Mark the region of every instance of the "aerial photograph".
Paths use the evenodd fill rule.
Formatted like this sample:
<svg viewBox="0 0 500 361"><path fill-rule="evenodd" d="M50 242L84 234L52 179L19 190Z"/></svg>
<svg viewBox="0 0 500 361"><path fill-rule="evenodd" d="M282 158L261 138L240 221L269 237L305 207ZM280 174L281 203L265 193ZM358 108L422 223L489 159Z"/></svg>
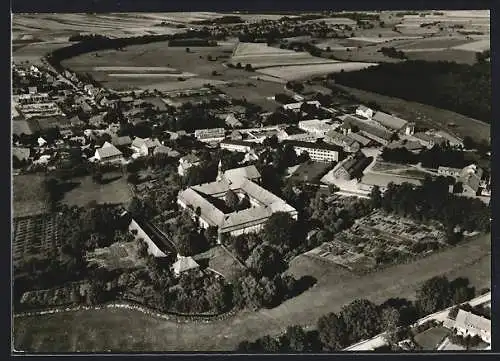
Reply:
<svg viewBox="0 0 500 361"><path fill-rule="evenodd" d="M209 352L242 354L263 353L408 352L449 351L472 352L491 350L491 109L490 10L436 10L326 11L308 12L214 12L20 13L11 14L11 100L12 206L11 217L12 313L11 354Z"/></svg>

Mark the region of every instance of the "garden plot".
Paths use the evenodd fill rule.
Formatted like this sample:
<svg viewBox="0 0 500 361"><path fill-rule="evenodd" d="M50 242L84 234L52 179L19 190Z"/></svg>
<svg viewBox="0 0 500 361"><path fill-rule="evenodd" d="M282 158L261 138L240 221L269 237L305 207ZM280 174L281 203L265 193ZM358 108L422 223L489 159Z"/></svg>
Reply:
<svg viewBox="0 0 500 361"><path fill-rule="evenodd" d="M443 245L446 237L441 225L437 224L430 225L418 224L412 220L403 218L395 215L375 212L368 216L357 220L354 226L335 235L333 239L304 254L316 258L342 266L354 272L365 272L373 269L380 265L394 263L400 263L419 254L427 254L437 249Z"/></svg>
<svg viewBox="0 0 500 361"><path fill-rule="evenodd" d="M34 215L43 213L48 210L48 201L49 199L48 194L45 190L44 184L45 176L37 174L28 174L26 175L20 175L14 176L12 185L13 191L13 216L16 217Z"/></svg>
<svg viewBox="0 0 500 361"><path fill-rule="evenodd" d="M145 266L146 262L145 258L138 256L138 242L134 241L123 243L115 243L108 247L95 249L94 251L88 253L86 256L87 261L92 264L95 264L99 267L105 268L109 270L122 269L127 269Z"/></svg>
<svg viewBox="0 0 500 361"><path fill-rule="evenodd" d="M301 65L281 66L262 69L259 69L258 72L269 76L281 78L288 81L307 78L309 77L344 71L354 71L364 69L373 66L379 65L375 63L351 62L334 62L336 63Z"/></svg>

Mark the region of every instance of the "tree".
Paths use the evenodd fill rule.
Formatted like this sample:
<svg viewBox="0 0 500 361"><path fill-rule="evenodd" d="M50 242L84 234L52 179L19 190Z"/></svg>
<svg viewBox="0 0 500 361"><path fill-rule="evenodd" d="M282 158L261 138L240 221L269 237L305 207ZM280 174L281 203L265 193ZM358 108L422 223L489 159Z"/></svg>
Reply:
<svg viewBox="0 0 500 361"><path fill-rule="evenodd" d="M378 307L370 301L363 299L358 299L343 307L340 314L345 323L347 331L349 343L353 343L363 339L370 338L381 331L381 324L380 313Z"/></svg>
<svg viewBox="0 0 500 361"><path fill-rule="evenodd" d="M262 243L253 249L252 253L251 253L246 262L247 266L259 277L264 276L272 277L272 276L283 271L285 266L284 262L281 256L277 250L273 247L265 243Z"/></svg>
<svg viewBox="0 0 500 361"><path fill-rule="evenodd" d="M225 198L225 202L227 207L233 211L237 209L239 203L239 199L238 196L233 190L229 189L226 193Z"/></svg>
<svg viewBox="0 0 500 361"><path fill-rule="evenodd" d="M103 176L102 172L100 170L96 170L94 174L93 173L93 178L94 182L100 184L102 182Z"/></svg>
<svg viewBox="0 0 500 361"><path fill-rule="evenodd" d="M287 339L287 344L289 351L294 352L306 352L310 350L308 343L307 335L303 328L299 326L295 325L296 326L289 326L286 331L285 336L286 341Z"/></svg>
<svg viewBox="0 0 500 361"><path fill-rule="evenodd" d="M374 209L377 209L381 207L382 203L382 197L381 193L380 188L379 186L375 185L372 189L370 193L370 197L371 205Z"/></svg>
<svg viewBox="0 0 500 361"><path fill-rule="evenodd" d="M190 48L188 47L185 48L186 53L190 53Z"/></svg>
<svg viewBox="0 0 500 361"><path fill-rule="evenodd" d="M245 70L248 71L253 71L252 65L248 63L248 64L245 65Z"/></svg>
<svg viewBox="0 0 500 361"><path fill-rule="evenodd" d="M336 351L340 350L346 346L348 341L347 329L343 318L334 313L330 313L326 315L319 318L317 323L317 327L320 341L323 345L324 349L328 351Z"/></svg>
<svg viewBox="0 0 500 361"><path fill-rule="evenodd" d="M271 216L266 222L261 233L263 241L279 246L284 245L290 245L293 237L295 224L295 220L291 217L289 213L281 212L277 212L271 215Z"/></svg>
<svg viewBox="0 0 500 361"><path fill-rule="evenodd" d="M385 337L386 341L391 345L395 345L398 341L398 328L401 324L400 320L401 318L400 314L398 310L392 307L382 309L381 313L382 329L386 332Z"/></svg>
<svg viewBox="0 0 500 361"><path fill-rule="evenodd" d="M135 185L139 183L139 177L137 173L131 173L127 178L127 182Z"/></svg>
<svg viewBox="0 0 500 361"><path fill-rule="evenodd" d="M447 278L443 276L436 276L427 281L417 290L416 301L416 305L420 315L423 316L430 314L443 309L449 306L451 302L450 284Z"/></svg>

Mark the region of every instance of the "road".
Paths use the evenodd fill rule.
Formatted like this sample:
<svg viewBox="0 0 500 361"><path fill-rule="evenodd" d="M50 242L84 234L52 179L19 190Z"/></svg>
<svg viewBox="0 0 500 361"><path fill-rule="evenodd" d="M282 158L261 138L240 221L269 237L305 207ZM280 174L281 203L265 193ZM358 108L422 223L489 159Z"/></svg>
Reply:
<svg viewBox="0 0 500 361"><path fill-rule="evenodd" d="M45 316L36 316L32 319L16 319L16 344L25 349L34 348L40 351L66 350L71 352L76 346L80 350L96 350L115 347L123 351L132 350L134 346L126 340L140 340L142 350L161 351L232 351L243 340L253 340L268 334L274 335L282 332L290 325L314 326L319 317L330 312L339 312L342 306L358 298L365 298L376 303L381 303L391 297L414 298L416 288L423 282L436 275L445 275L450 279L467 276L476 288L491 287L491 235L484 235L466 243L432 255L412 263L397 265L372 274L361 276L352 274L346 270L312 261L305 257L300 256L292 262L291 270L297 277L308 274L314 276L318 281L311 289L273 309L265 309L254 312L243 312L227 320L204 324L178 323L157 320L131 311L102 312L92 311ZM62 335L58 345L44 337L45 329L51 329Z"/></svg>
<svg viewBox="0 0 500 361"><path fill-rule="evenodd" d="M356 344L350 346L344 349L344 351L369 351L374 350L385 345L386 343L384 337L385 333L382 333L368 340L364 340ZM427 316L416 321L413 326L417 326L431 320L435 320L439 322L444 322L448 317L449 311L455 306L453 306L446 309ZM479 305L484 304L491 301L491 292L489 292L484 295L479 296L473 299L468 302L472 307Z"/></svg>

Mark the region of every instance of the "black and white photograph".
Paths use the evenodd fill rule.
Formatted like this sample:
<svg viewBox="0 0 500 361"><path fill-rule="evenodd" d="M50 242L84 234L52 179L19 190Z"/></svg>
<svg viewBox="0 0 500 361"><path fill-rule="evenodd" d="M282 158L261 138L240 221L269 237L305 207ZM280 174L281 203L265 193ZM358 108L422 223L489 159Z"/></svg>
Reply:
<svg viewBox="0 0 500 361"><path fill-rule="evenodd" d="M345 352L383 353L492 352L492 290L491 132L492 116L490 10L371 10L280 11L66 12L11 12L11 225L12 337L11 354L141 353L315 354Z"/></svg>

